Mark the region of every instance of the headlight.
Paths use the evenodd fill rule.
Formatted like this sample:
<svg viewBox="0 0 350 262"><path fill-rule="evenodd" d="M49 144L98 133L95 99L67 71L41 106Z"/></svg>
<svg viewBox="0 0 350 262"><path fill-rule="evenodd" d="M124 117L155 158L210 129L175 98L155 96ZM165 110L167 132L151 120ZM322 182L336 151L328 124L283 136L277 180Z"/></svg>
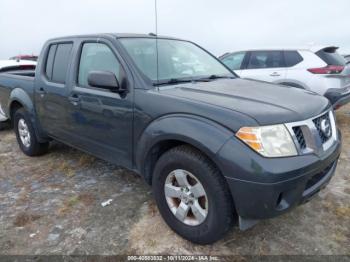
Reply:
<svg viewBox="0 0 350 262"><path fill-rule="evenodd" d="M293 156L297 155L297 151L294 143L292 139L290 134L284 125L271 125L273 126L250 127L242 127L236 134L236 136L254 150L262 155L266 157L280 157Z"/></svg>

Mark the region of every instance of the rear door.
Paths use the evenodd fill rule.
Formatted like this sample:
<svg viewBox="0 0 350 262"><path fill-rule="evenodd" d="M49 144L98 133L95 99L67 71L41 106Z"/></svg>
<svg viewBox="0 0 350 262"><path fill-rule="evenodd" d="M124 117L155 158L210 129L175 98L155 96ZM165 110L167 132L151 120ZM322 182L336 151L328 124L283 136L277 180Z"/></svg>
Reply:
<svg viewBox="0 0 350 262"><path fill-rule="evenodd" d="M244 69L241 70L240 76L243 78L247 78L276 83L282 82L285 78L286 74L286 70L284 60L283 51L280 51L251 51L248 53L247 62Z"/></svg>
<svg viewBox="0 0 350 262"><path fill-rule="evenodd" d="M69 107L69 101L67 100L68 92L69 91L66 85L72 57L73 46L73 42L61 42L59 43L52 43L46 48L47 52L42 60L42 64L41 71L36 79L35 88L35 100L38 119L42 128L50 135L68 142L72 131L67 112L67 108Z"/></svg>

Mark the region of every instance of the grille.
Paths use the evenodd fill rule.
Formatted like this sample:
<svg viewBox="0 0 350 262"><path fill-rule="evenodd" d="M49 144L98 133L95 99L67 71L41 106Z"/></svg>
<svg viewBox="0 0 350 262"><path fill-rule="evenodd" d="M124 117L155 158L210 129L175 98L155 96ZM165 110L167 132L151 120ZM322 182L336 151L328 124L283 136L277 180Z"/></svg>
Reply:
<svg viewBox="0 0 350 262"><path fill-rule="evenodd" d="M306 144L302 130L300 126L296 126L298 127L293 127L293 130L295 134L297 140L299 144L301 150L305 149L306 148Z"/></svg>
<svg viewBox="0 0 350 262"><path fill-rule="evenodd" d="M329 110L318 116L301 121L295 122L286 123L285 125L292 136L294 142L297 147L298 154L303 155L313 153L320 155L324 154L327 151L337 142L337 135L335 131L335 122L334 118L333 111Z"/></svg>
<svg viewBox="0 0 350 262"><path fill-rule="evenodd" d="M321 139L322 143L324 143L328 141L332 135L332 128L331 131L331 135L328 137L322 132L321 127L321 121L325 119L330 120L329 118L329 114L327 113L313 120L314 123Z"/></svg>

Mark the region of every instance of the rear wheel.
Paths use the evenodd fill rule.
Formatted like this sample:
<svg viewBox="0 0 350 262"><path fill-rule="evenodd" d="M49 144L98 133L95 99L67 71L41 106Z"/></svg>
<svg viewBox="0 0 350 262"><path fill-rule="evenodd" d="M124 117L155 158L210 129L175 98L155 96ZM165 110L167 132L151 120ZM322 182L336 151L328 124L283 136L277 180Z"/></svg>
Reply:
<svg viewBox="0 0 350 262"><path fill-rule="evenodd" d="M23 153L29 156L38 156L46 153L48 150L49 142L43 143L39 143L36 136L29 114L23 108L19 108L14 114L14 128L16 135L17 141Z"/></svg>
<svg viewBox="0 0 350 262"><path fill-rule="evenodd" d="M181 146L170 150L161 156L156 165L153 177L152 187L159 210L164 219L174 231L186 239L199 244L210 244L220 239L232 227L234 211L232 200L226 183L222 175L209 159L200 152L188 146Z"/></svg>

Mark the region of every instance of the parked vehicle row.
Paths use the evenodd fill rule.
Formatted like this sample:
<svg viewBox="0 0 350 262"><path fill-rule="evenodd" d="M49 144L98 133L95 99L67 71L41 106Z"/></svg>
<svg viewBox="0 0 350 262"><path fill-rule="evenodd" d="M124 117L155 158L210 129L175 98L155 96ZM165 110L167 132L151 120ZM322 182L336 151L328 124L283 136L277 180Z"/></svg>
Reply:
<svg viewBox="0 0 350 262"><path fill-rule="evenodd" d="M278 216L309 200L327 185L335 172L341 148L341 135L336 126L333 109L329 101L322 96L310 91L258 81L241 79L215 57L194 43L179 39L149 35L119 34L102 34L67 37L49 40L42 49L35 73L17 71L0 73L0 100L1 116L12 120L19 146L27 156L36 156L46 153L51 140L57 140L138 173L151 185L160 213L169 226L182 237L199 244L208 244L218 240L236 223L243 230L255 225L259 220ZM267 63L263 55L255 55L256 63ZM320 59L318 68L327 64Z"/></svg>
<svg viewBox="0 0 350 262"><path fill-rule="evenodd" d="M231 53L227 53L219 58L238 75L243 78L248 78L291 86L315 92L328 98L336 109L350 101L350 65L346 63L345 59L337 53L337 47L329 46L320 47L315 46L295 49L292 48L288 49L283 48L248 50Z"/></svg>

